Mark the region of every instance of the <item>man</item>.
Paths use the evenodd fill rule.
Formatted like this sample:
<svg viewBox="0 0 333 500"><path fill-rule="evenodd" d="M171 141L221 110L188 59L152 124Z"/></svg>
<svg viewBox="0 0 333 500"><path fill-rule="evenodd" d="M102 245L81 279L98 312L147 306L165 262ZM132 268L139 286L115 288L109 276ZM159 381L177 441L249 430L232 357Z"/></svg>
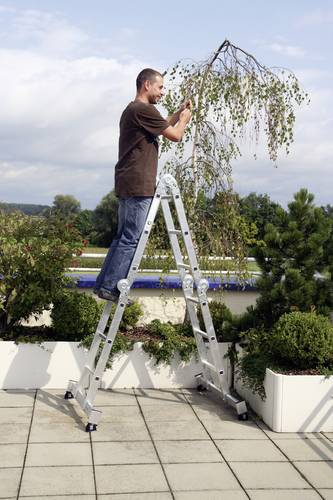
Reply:
<svg viewBox="0 0 333 500"><path fill-rule="evenodd" d="M111 245L96 283L94 291L100 298L117 302L119 295L117 285L118 281L127 276L138 242L144 227L150 205L155 192L158 158L158 143L157 138L160 134L172 141L177 142L182 139L186 126L190 120L192 105L190 101L183 104L179 110L167 119L163 118L155 107L163 95L163 77L160 72L147 68L140 72L136 80L137 92L135 99L126 108L122 114L120 121L119 158L115 168L115 192L119 199L117 234Z"/></svg>

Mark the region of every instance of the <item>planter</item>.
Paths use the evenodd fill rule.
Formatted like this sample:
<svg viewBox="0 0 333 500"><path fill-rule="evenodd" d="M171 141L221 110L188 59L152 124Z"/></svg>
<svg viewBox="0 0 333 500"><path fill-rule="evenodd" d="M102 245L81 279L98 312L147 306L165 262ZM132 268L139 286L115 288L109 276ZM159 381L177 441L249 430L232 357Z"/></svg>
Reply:
<svg viewBox="0 0 333 500"><path fill-rule="evenodd" d="M87 357L87 350L78 347L79 342L46 342L41 345L35 344L16 344L10 341L0 341L0 389L22 389L47 388L66 389L70 379L78 381ZM102 388L177 388L182 387L187 388L196 387L195 375L201 371L201 365L193 359L188 363L183 363L176 357L170 365L162 364L155 366L155 360L142 350L142 344L138 342L134 346L133 351L117 355L114 359L112 369L107 369L102 380ZM225 354L228 346L220 343L221 356ZM227 377L230 370L227 362L226 364Z"/></svg>
<svg viewBox="0 0 333 500"><path fill-rule="evenodd" d="M333 432L333 375L327 378L319 375L281 375L266 368L266 373L264 385L266 393L266 398L265 402L259 396L243 386L239 380L235 383L237 391L250 405L253 409L274 432Z"/></svg>

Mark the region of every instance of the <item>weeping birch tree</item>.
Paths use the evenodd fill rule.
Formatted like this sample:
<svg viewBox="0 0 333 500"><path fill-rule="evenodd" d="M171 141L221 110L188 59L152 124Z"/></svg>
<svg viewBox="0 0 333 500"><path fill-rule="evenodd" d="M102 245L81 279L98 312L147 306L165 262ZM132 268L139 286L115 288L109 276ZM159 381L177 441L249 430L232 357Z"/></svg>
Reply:
<svg viewBox="0 0 333 500"><path fill-rule="evenodd" d="M265 67L253 55L225 40L207 60L199 63L191 61L180 61L166 71L165 78L168 89L162 102L171 116L186 99L191 99L193 104L192 120L187 128L182 143L173 143L163 139L161 150L168 158L162 171L172 173L179 183L198 253L207 255L232 256L237 262L237 267L240 272L244 271L247 242L253 241L254 233L241 216L232 183L232 164L241 154L240 144L244 139L258 145L259 136L264 136L269 157L274 166L277 162L279 150L284 150L288 155L294 138L295 108L309 100L295 75L289 70ZM211 210L201 208L200 193L212 199ZM158 247L156 239L153 246Z"/></svg>

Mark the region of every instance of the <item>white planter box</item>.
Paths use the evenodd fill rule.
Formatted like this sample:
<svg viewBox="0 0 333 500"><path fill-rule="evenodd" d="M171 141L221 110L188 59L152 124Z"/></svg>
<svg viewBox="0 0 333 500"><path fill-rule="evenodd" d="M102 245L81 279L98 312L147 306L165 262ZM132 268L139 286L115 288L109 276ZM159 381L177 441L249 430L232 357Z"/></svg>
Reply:
<svg viewBox="0 0 333 500"><path fill-rule="evenodd" d="M236 390L250 405L253 409L274 432L317 432L322 431L333 432L333 375L328 378L317 375L282 375L267 369L264 384L266 395L265 402L258 395L243 387L240 381L236 381Z"/></svg>
<svg viewBox="0 0 333 500"><path fill-rule="evenodd" d="M69 380L79 380L88 352L82 348L78 348L79 342L44 342L42 346L34 344L21 344L17 345L13 342L3 340L0 344L0 389L18 389L47 388L66 389ZM188 363L184 363L175 358L171 365L161 364L156 366L154 358L150 358L141 348L142 343L136 343L133 350L116 356L113 361L112 369L106 370L102 380L102 388L130 388L134 387L147 388L190 388L196 386L195 375L201 371L201 365L193 359ZM219 344L222 357L226 352L227 344ZM231 376L229 364L225 362L227 377Z"/></svg>

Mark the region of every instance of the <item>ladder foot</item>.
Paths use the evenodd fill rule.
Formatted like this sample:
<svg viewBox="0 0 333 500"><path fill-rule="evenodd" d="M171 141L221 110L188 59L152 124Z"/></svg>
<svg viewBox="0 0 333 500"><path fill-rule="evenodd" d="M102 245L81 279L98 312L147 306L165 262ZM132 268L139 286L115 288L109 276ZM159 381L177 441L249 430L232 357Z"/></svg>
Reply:
<svg viewBox="0 0 333 500"><path fill-rule="evenodd" d="M66 391L65 396L64 394L64 399L73 399L74 397L71 391Z"/></svg>
<svg viewBox="0 0 333 500"><path fill-rule="evenodd" d="M197 387L198 392L203 392L207 391L207 389L203 384L199 384Z"/></svg>
<svg viewBox="0 0 333 500"><path fill-rule="evenodd" d="M87 433L88 432L92 432L97 430L97 424L93 424L88 422L85 429Z"/></svg>
<svg viewBox="0 0 333 500"><path fill-rule="evenodd" d="M238 415L238 420L245 421L249 420L248 419L248 413L246 412Z"/></svg>

